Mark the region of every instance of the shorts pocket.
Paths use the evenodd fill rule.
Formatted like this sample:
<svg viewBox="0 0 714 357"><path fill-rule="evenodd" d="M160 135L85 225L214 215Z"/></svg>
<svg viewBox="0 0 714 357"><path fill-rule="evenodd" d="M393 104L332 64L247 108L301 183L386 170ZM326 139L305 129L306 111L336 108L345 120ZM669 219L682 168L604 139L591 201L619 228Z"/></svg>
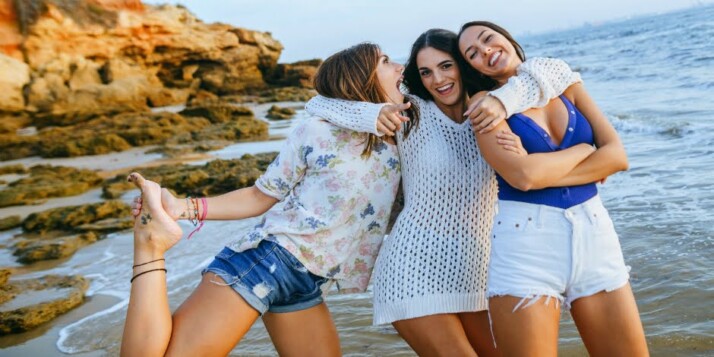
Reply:
<svg viewBox="0 0 714 357"><path fill-rule="evenodd" d="M506 237L510 236L514 233L518 233L526 231L528 229L535 229L535 222L533 217L531 217L516 215L506 213L497 215L494 220L493 230L493 234L492 238L497 239L500 237Z"/></svg>

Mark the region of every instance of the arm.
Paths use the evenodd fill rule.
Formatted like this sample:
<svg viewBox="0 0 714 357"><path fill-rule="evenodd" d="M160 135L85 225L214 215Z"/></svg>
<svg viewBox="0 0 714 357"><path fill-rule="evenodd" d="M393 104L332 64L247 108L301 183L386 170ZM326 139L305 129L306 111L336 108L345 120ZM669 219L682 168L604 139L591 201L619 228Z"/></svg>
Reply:
<svg viewBox="0 0 714 357"><path fill-rule="evenodd" d="M504 150L498 142L498 133L502 131L510 131L506 123L502 122L497 125L496 130L487 133L475 135L482 154L487 162L512 186L520 190L525 191L553 186L557 182L567 175L581 162L594 152L594 148L586 144L580 144L565 150L551 153L538 153L527 155L521 155L510 150Z"/></svg>
<svg viewBox="0 0 714 357"><path fill-rule="evenodd" d="M629 166L627 156L623 145L617 133L603 113L599 109L582 84L577 84L570 87L565 94L575 105L588 120L593 130L597 150L585 160L578 165L566 176L556 182L554 186L566 186L586 184L599 181L617 172L627 170Z"/></svg>
<svg viewBox="0 0 714 357"><path fill-rule="evenodd" d="M560 59L548 58L533 58L526 61L518 67L517 75L510 78L506 84L499 88L488 93L488 96L478 95L473 97L465 114L469 116L476 131L490 131L502 120L516 113L522 112L530 108L545 106L549 101L562 93L571 85L582 81L578 73L572 71L568 64Z"/></svg>
<svg viewBox="0 0 714 357"><path fill-rule="evenodd" d="M289 136L275 159L258 179L253 186L239 189L214 197L206 197L207 211L201 199L196 200L199 218L206 211L206 220L234 220L257 216L263 214L278 202L283 200L302 179L307 168L306 158L312 150L305 139L310 137L310 133L305 133L307 125L300 123ZM197 215L194 212L193 204L182 198L176 198L167 189L162 189L161 200L165 211L174 219L195 219ZM141 200L135 200L133 211L135 215L141 210Z"/></svg>
<svg viewBox="0 0 714 357"><path fill-rule="evenodd" d="M402 111L406 110L410 107L410 103L396 104L362 102L339 99L329 98L320 95L316 95L306 104L305 108L310 114L324 119L340 127L359 132L370 133L379 136L386 135L391 136L395 135L395 131L401 129L401 123L409 120L408 117L401 115Z"/></svg>

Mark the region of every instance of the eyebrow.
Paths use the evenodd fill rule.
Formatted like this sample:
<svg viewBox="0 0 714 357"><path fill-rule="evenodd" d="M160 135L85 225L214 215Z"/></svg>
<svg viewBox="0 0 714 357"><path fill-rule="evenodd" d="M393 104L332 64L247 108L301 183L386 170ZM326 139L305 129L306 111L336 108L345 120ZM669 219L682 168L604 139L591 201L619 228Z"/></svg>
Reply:
<svg viewBox="0 0 714 357"><path fill-rule="evenodd" d="M441 62L436 65L437 67L440 66L444 65L446 63L453 62L455 61L451 60L448 59ZM431 70L427 67L419 67L418 70Z"/></svg>
<svg viewBox="0 0 714 357"><path fill-rule="evenodd" d="M473 45L472 45L468 47L467 47L465 51L464 50L464 55L466 55L469 51L473 49ZM477 40L481 39L480 38L487 30L484 29L482 32L481 31L477 37Z"/></svg>
<svg viewBox="0 0 714 357"><path fill-rule="evenodd" d="M382 54L384 55L379 56L380 61L383 57L384 58L389 59L389 56Z"/></svg>

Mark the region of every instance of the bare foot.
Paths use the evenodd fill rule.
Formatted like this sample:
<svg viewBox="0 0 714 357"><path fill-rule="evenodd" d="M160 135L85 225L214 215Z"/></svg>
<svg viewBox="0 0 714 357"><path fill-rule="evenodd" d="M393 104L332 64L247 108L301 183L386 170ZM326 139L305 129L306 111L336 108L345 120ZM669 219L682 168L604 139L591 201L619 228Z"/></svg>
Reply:
<svg viewBox="0 0 714 357"><path fill-rule="evenodd" d="M135 217L134 229L135 249L150 251L154 253L162 254L176 244L182 238L182 230L178 224L168 215L162 206L161 201L162 191L160 185L153 181L147 180L137 173L133 173L128 176L128 181L132 182L142 191L141 206L141 210Z"/></svg>

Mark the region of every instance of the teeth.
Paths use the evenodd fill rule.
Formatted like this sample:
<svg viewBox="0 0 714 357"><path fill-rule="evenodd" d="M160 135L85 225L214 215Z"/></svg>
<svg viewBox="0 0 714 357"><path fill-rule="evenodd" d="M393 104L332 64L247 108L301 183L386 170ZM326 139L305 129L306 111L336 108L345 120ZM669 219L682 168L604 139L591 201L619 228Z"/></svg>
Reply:
<svg viewBox="0 0 714 357"><path fill-rule="evenodd" d="M500 50L499 52L498 52L491 56L491 58L489 62L489 66L493 66L494 63L500 58L501 52Z"/></svg>
<svg viewBox="0 0 714 357"><path fill-rule="evenodd" d="M449 89L453 86L453 82L452 84L450 84L440 87L437 88L438 91L445 91Z"/></svg>

